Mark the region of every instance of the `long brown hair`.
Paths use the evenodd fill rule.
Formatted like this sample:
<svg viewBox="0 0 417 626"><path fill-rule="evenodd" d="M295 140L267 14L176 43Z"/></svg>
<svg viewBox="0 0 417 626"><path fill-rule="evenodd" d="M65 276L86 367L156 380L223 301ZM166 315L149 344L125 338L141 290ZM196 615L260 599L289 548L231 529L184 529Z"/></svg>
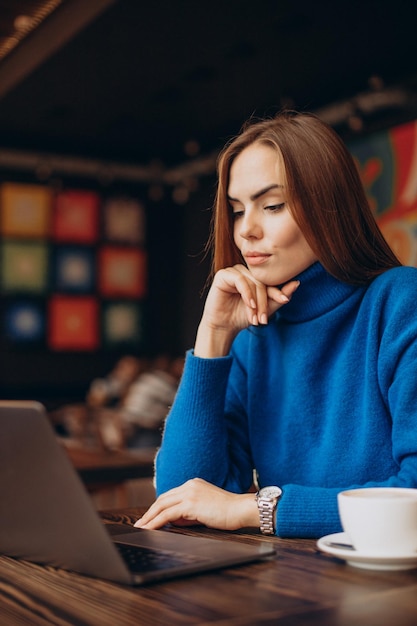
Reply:
<svg viewBox="0 0 417 626"><path fill-rule="evenodd" d="M353 158L344 143L333 129L314 115L307 113L283 112L272 118L246 124L238 136L228 143L220 154L218 162L218 183L209 245L213 246L212 268L213 274L220 269L243 261L233 239L233 221L227 197L231 165L236 157L249 145L259 142L273 147L282 158L285 168L289 206L294 218L315 255L330 274L343 281L353 284L364 284L388 269L401 265L381 233L369 206L363 186Z"/></svg>

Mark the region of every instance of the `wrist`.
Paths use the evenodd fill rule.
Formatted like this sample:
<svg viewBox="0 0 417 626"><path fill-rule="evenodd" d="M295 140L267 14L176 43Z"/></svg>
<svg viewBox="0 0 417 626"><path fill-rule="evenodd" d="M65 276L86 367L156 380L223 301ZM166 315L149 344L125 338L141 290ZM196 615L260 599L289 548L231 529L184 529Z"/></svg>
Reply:
<svg viewBox="0 0 417 626"><path fill-rule="evenodd" d="M238 496L240 499L240 515L239 528L259 528L260 524L260 520L259 511L254 493L247 494L242 494Z"/></svg>
<svg viewBox="0 0 417 626"><path fill-rule="evenodd" d="M194 355L203 358L211 358L222 357L228 355L235 335L228 330L222 329L212 329L200 323L197 333L194 349Z"/></svg>

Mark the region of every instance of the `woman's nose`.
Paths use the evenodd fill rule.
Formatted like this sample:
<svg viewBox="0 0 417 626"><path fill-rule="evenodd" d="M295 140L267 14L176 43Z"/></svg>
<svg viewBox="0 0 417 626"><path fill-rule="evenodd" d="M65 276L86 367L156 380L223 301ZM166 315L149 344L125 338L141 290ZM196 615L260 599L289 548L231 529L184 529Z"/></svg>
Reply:
<svg viewBox="0 0 417 626"><path fill-rule="evenodd" d="M244 215L242 217L239 221L239 233L241 237L245 239L256 238L260 238L262 235L262 229L255 215L249 211L245 211Z"/></svg>

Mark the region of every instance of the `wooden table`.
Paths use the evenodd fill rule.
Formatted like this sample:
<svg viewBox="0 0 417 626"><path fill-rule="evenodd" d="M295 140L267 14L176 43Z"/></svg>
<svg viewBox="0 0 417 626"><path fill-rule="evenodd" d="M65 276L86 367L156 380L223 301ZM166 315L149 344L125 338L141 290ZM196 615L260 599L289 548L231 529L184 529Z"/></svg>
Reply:
<svg viewBox="0 0 417 626"><path fill-rule="evenodd" d="M70 445L63 443L66 451L72 463L77 470L85 485L88 487L111 483L119 483L129 479L142 478L148 478L153 476L154 467L155 449L146 449L111 451L102 450L97 448L89 448L76 445Z"/></svg>
<svg viewBox="0 0 417 626"><path fill-rule="evenodd" d="M317 551L313 540L283 540L274 537L269 539L276 547L276 557L267 561L138 588L130 588L0 556L0 622L2 626L31 625L111 626L204 625L252 626L265 625L306 626L415 626L417 622L417 570L382 572L357 569ZM226 538L230 541L260 542L261 538L257 533L211 531L202 527L169 531ZM139 508L101 514L105 520L131 524L141 513ZM28 512L28 531L30 531L30 512Z"/></svg>

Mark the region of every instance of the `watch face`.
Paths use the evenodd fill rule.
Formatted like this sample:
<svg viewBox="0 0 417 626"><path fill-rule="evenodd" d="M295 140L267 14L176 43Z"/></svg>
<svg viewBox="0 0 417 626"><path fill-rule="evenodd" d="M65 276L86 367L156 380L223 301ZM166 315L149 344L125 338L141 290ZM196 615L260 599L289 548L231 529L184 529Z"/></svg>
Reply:
<svg viewBox="0 0 417 626"><path fill-rule="evenodd" d="M276 486L270 486L262 488L259 492L259 497L273 498L277 498L281 496L282 492L281 488L280 488Z"/></svg>

